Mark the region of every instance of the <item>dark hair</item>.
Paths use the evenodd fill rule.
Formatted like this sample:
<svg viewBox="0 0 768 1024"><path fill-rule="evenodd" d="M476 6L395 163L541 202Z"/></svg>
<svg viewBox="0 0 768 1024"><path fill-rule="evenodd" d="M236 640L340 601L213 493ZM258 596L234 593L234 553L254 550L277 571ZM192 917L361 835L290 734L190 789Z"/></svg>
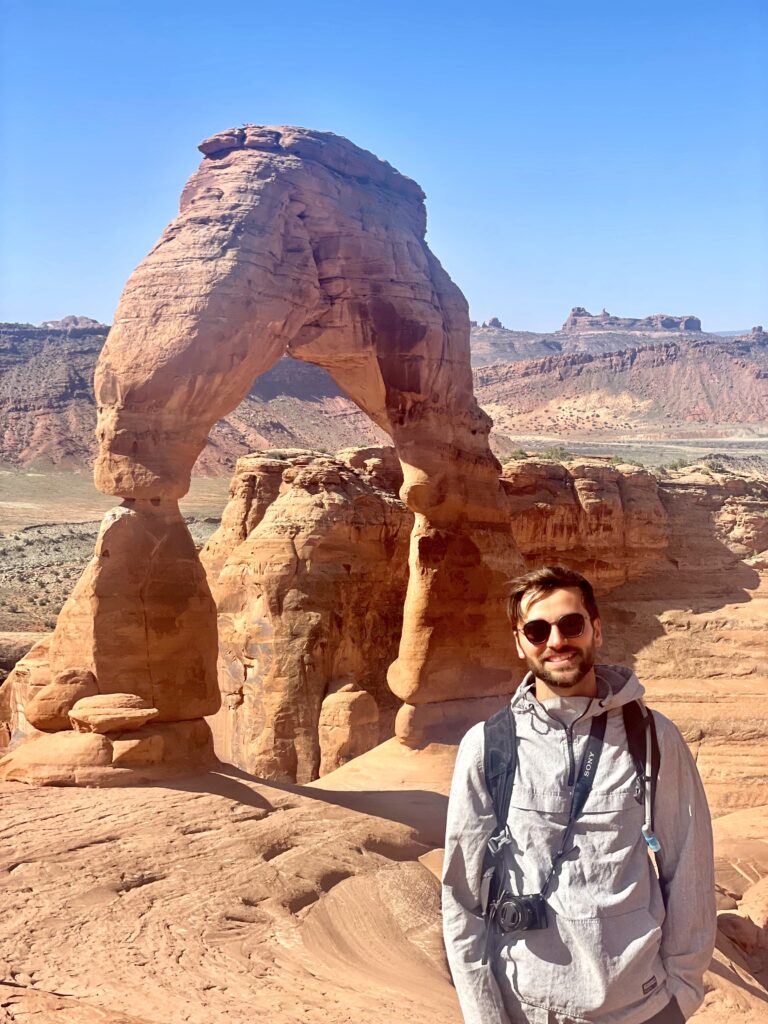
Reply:
<svg viewBox="0 0 768 1024"><path fill-rule="evenodd" d="M543 566L510 580L510 592L507 609L510 620L516 625L520 618L520 608L524 597L529 594L540 596L558 589L569 588L576 588L580 590L583 602L591 621L599 617L599 613L592 586L588 580L579 573L566 567L558 565L554 566Z"/></svg>

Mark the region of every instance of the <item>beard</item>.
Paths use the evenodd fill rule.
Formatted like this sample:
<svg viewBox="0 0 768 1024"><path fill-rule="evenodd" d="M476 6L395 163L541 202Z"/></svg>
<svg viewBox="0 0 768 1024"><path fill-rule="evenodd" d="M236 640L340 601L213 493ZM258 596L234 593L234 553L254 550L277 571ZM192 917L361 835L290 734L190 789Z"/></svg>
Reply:
<svg viewBox="0 0 768 1024"><path fill-rule="evenodd" d="M566 665L560 667L549 664L548 659L555 656L555 651L538 658L526 656L525 660L528 668L536 678L551 687L567 690L577 686L581 681L594 667L595 647L592 643L587 650L583 650L575 648L564 648L556 652L559 655L572 653L577 656Z"/></svg>

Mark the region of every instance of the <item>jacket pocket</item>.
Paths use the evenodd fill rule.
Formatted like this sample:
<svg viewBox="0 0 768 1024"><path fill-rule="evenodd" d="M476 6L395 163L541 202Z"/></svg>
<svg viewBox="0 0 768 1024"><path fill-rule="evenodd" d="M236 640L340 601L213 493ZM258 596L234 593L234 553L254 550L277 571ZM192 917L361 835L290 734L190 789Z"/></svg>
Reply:
<svg viewBox="0 0 768 1024"><path fill-rule="evenodd" d="M658 884L641 830L643 819L642 810L630 793L625 793L621 802L617 801L612 809L586 815L577 822L572 841L572 850L565 862L552 895L553 908L564 917L577 918L620 916L647 909L657 904Z"/></svg>
<svg viewBox="0 0 768 1024"><path fill-rule="evenodd" d="M517 1000L565 1014L590 1019L592 1015L602 1018L643 1003L649 995L666 987L666 975L660 955L661 928L646 909L615 916L574 920L562 918L550 910L547 929L526 933L524 937L504 941L499 957L504 963L504 984L509 986Z"/></svg>

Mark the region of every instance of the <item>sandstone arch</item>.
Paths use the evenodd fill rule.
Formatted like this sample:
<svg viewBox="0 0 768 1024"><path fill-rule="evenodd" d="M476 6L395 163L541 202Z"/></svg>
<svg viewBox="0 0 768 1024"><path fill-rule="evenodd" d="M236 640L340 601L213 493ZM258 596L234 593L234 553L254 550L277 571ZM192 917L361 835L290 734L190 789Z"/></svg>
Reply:
<svg viewBox="0 0 768 1024"><path fill-rule="evenodd" d="M237 405L255 379L285 354L325 367L352 399L392 437L403 471L402 497L415 515L409 558L410 573L399 656L389 671L389 686L406 704L397 729L404 742L419 743L430 735L429 722L445 720L445 709L434 715L434 704L508 692L512 649L502 610L503 585L518 561L497 463L488 446L489 420L472 397L467 302L427 247L424 196L418 185L384 162L337 136L298 128L249 126L219 134L201 144L204 161L183 190L180 212L127 283L96 372L99 454L94 476L99 490L122 497L125 504L105 533L120 531L121 567L104 561L109 546L103 529L96 561L63 611L53 641L52 672L78 667L93 671L103 692L136 692L161 709L160 721L184 721L212 711L217 703L210 595L200 582L175 502L188 490L191 470L214 422ZM128 615L136 615L134 633L124 636L122 653L99 626L104 604L119 591L125 567L136 575ZM175 570L181 595L175 607L174 586L164 585L155 565L158 549ZM195 690L188 703L190 663Z"/></svg>

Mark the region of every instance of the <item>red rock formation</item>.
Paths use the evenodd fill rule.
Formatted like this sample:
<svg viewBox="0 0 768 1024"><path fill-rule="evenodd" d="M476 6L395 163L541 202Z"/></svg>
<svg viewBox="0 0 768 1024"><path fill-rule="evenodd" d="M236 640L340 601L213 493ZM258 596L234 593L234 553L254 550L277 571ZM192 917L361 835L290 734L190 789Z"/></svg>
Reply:
<svg viewBox="0 0 768 1024"><path fill-rule="evenodd" d="M373 487L367 471L388 453L365 450L343 455L342 465L324 456L293 455L285 461L255 456L242 461L222 528L202 555L220 581L213 585L219 599L222 644L220 675L227 705L213 721L220 757L258 774L307 779L316 776L322 751L322 703L345 677L334 661L341 636L358 659L351 679L374 697L380 709L379 740L392 734L392 704L383 681L386 662L397 641L399 615L385 613L388 605L398 608L404 582L402 538L408 527L401 519L393 542L397 483L393 472L380 472ZM662 481L642 469L585 462L565 465L531 459L508 463L501 479L509 497L513 535L529 566L560 560L586 573L595 583L606 609L609 659L636 665L665 702L670 692L661 670L665 664L681 689L724 674L727 660L739 661L762 693L762 646L752 639L745 652L736 652L727 625L742 615L740 631L750 622L749 604L725 615L723 629L704 611L693 613L699 599L713 606L729 578L760 579L756 570L742 562L768 546L768 491L756 480L677 473ZM411 742L450 741L476 721L491 714L503 697L472 697L469 687L461 698L424 707L411 730ZM357 566L352 578L328 575L327 558L316 555L330 544L338 551L336 563ZM365 492L369 527L363 535L350 530L361 489ZM701 707L682 704L671 712L693 730L701 727ZM287 606L280 595L299 578L301 604L321 616L296 615L296 598ZM268 727L273 717L282 723L279 738ZM280 544L288 533L300 555ZM708 647L701 657L695 650L706 634ZM518 679L521 668L510 660L510 671ZM343 460L358 466L355 477ZM362 631L360 609L367 609ZM269 702L280 714L264 710Z"/></svg>
<svg viewBox="0 0 768 1024"><path fill-rule="evenodd" d="M664 552L668 543L667 514L660 500L658 484L654 476L646 471L627 466L620 469L588 462L563 464L551 461L529 459L509 462L503 469L502 482L509 495L515 540L529 564L564 562L588 576L599 591L607 591L650 570Z"/></svg>
<svg viewBox="0 0 768 1024"><path fill-rule="evenodd" d="M40 324L40 328L57 330L106 329L106 325L86 316L69 315L59 320L44 321Z"/></svg>
<svg viewBox="0 0 768 1024"><path fill-rule="evenodd" d="M319 776L324 776L378 745L380 728L378 707L372 695L352 684L346 684L338 691L329 694L323 701L319 719L318 736L321 755Z"/></svg>
<svg viewBox="0 0 768 1024"><path fill-rule="evenodd" d="M496 467L487 445L489 422L472 398L466 302L424 244L425 215L420 188L386 164L337 137L303 130L252 127L219 135L201 146L208 158L184 190L181 213L128 284L96 373L101 453L95 474L100 487L109 493L177 497L187 489L189 472L212 424L242 398L254 378L288 350L294 357L321 364L393 440L404 468L403 499L418 516L412 546L411 589L399 657L390 674L390 684L400 698L418 704L454 697L470 678L485 692L508 688L508 639L497 618L487 619L481 605L501 588L513 552ZM475 606L471 631L466 629L464 583L470 585Z"/></svg>
<svg viewBox="0 0 768 1024"><path fill-rule="evenodd" d="M386 685L386 672L397 653L407 581L408 543L414 518L396 495L403 478L393 449L354 449L335 457L289 452L240 460L222 525L202 553L219 609L221 711L212 721L218 756L262 777L307 781L341 762L391 735L398 702ZM349 685L370 695L373 706L357 699L348 721L362 724L365 735L340 737L338 698L341 690L350 701Z"/></svg>
<svg viewBox="0 0 768 1024"><path fill-rule="evenodd" d="M250 771L282 779L309 779L392 734L396 702L385 682L386 669L397 648L405 583L406 538L412 518L396 496L400 474L391 450L367 449L330 456L288 452L242 459L222 525L203 553L220 604L220 679L225 705L212 721L219 756ZM678 721L696 750L715 806L720 810L768 799L763 737L768 727L762 708L768 686L763 637L768 563L768 489L761 479L703 468L679 471L659 479L637 468L591 463L560 464L530 459L507 464L502 479L511 505L513 534L529 565L561 560L588 574L596 582L606 623L606 659L635 665L654 702ZM47 728L43 714L65 715L88 674L62 672L51 684L45 643L16 667L17 708L5 718L34 733L23 720L24 706L36 726ZM448 740L495 709L500 698L465 698L426 706L411 731L411 741ZM378 727L373 729L372 715L337 705L336 694L351 687L370 695L377 707Z"/></svg>
<svg viewBox="0 0 768 1024"><path fill-rule="evenodd" d="M768 420L768 347L751 341L666 339L653 344L639 336L634 348L623 342L615 352L597 354L585 351L482 367L475 370L476 398L493 417L496 434L560 436L565 440L592 440L598 437L622 439L636 445L640 438L668 439L672 430L676 437L733 433L735 423L760 425Z"/></svg>
<svg viewBox="0 0 768 1024"><path fill-rule="evenodd" d="M183 191L180 214L129 280L95 373L100 453L94 474L98 488L149 509L152 504L167 509L188 489L191 470L215 421L238 405L257 376L286 354L324 367L372 420L392 437L403 469L402 497L415 516L410 555L410 571L399 654L388 675L393 692L411 705L400 731L406 741L420 706L459 697L468 685L482 695L508 691L511 641L500 611L504 580L517 561L497 465L488 446L489 420L472 397L467 303L426 246L422 189L388 165L336 136L294 128L247 127L219 134L200 145L206 158ZM173 588L153 577L153 552L141 529L119 549L132 570L151 583L150 615L161 606L149 644L137 634L125 637L119 661L94 671L101 689L147 696L165 721L210 711L212 662L210 638L216 623L179 530L175 541L187 578L177 607ZM91 569L60 617L52 649L54 669L89 667L100 655L99 634L117 624L108 595L95 593ZM124 621L139 624L146 608L145 590L121 597ZM279 734L255 755L269 757L280 744ZM104 687L102 674L118 676ZM281 731L279 715L268 728Z"/></svg>
<svg viewBox="0 0 768 1024"><path fill-rule="evenodd" d="M573 307L561 329L563 333L575 333L601 331L637 331L650 333L675 331L680 332L701 332L701 320L694 316L672 316L661 313L642 318L621 318L609 313L604 309L598 315L593 315L583 307Z"/></svg>
<svg viewBox="0 0 768 1024"><path fill-rule="evenodd" d="M106 742L98 744L98 762L88 760L89 772L83 775L77 758L90 740L53 742L53 737L37 736L33 751L16 750L5 759L4 778L59 784L111 784L157 777L202 758L210 760L210 732L201 720L221 705L216 675L217 640L214 603L197 552L175 501L129 500L105 515L94 556L62 610L51 638L33 648L6 680L3 689L15 690L12 725L16 733L35 735L38 729L51 734L72 729L71 712L77 702L100 695L131 693L156 711L151 724L138 731L133 738L164 736L138 748L148 754L146 766L133 759L134 779L119 749ZM163 755L158 762L157 751L162 743Z"/></svg>
<svg viewBox="0 0 768 1024"><path fill-rule="evenodd" d="M743 435L740 425L766 418L765 382L768 377L768 335L756 329L740 338L708 336L705 341L655 332L610 331L588 334L542 334L482 327L471 330L472 366L498 365L475 373L476 394L483 409L493 416L497 449L502 452L512 447L504 434L561 433L568 437L592 438L596 430L636 442L638 431L657 433L666 440L697 428ZM0 324L0 443L0 460L12 465L90 467L95 453L95 401L89 385L107 328L61 330ZM237 458L258 450L289 447L334 450L354 445L387 443L386 435L349 399L321 366L285 357L257 379L238 408L215 424L193 473L231 476ZM514 377L502 363L535 361ZM626 353L624 359L602 357L618 351Z"/></svg>

